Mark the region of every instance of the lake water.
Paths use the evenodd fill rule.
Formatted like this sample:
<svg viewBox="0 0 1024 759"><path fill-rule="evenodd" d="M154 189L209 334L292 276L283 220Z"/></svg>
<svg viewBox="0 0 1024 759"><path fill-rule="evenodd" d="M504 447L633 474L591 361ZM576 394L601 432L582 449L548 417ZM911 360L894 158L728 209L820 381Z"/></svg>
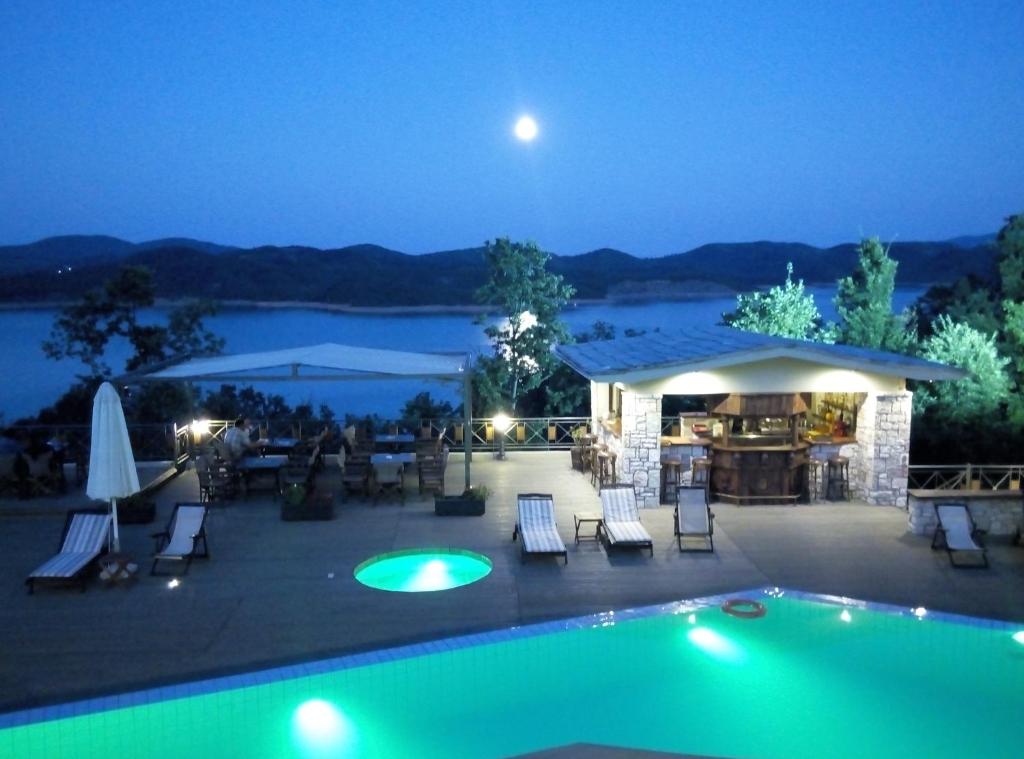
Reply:
<svg viewBox="0 0 1024 759"><path fill-rule="evenodd" d="M482 327L469 315L445 314L423 315L381 315L345 314L307 309L229 309L208 320L208 328L226 340L225 352L236 353L278 349L328 342L411 351L488 351ZM11 422L54 402L84 369L76 362L47 360L40 345L48 336L57 311L50 309L0 310L0 345L3 349L6 376L0 406L3 422ZM257 390L282 394L291 405L303 402L326 403L339 415L377 413L386 417L396 416L408 398L427 389L436 398L459 403L462 388L449 383L397 380L358 382L261 383ZM719 322L722 313L735 309L734 297L682 301L569 307L562 316L574 334L586 330L598 319L615 325L618 336L626 329L679 329L695 325L711 325ZM808 288L826 320L835 318L832 288ZM121 371L129 351L126 345L112 345L108 351L108 362L115 372ZM922 289L897 290L893 303L896 310L910 304L922 293ZM164 312L152 308L140 314L143 321L161 320Z"/></svg>

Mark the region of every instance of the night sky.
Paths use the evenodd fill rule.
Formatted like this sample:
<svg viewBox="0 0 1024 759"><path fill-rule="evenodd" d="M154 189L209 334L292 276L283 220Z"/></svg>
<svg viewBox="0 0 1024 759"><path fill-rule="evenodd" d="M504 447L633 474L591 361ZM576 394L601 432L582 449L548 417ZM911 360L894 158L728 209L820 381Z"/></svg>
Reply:
<svg viewBox="0 0 1024 759"><path fill-rule="evenodd" d="M666 255L714 241L780 240L830 245L874 233L888 240L936 239L995 231L1009 213L1024 211L1024 6L1023 2L819 3L556 3L470 2L460 3L52 2L4 0L0 13L0 245L60 234L108 234L135 241L182 235L232 245L303 244L329 248L368 241L411 253L470 247L500 235L535 240L548 250L569 255L609 245L639 255ZM512 126L527 112L540 130L533 143L517 141Z"/></svg>

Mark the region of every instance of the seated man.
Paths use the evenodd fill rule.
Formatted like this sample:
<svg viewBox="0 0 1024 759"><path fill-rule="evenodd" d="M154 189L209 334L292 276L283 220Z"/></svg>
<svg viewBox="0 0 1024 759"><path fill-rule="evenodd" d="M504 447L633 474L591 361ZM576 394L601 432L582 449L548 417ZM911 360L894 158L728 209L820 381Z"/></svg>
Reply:
<svg viewBox="0 0 1024 759"><path fill-rule="evenodd" d="M251 420L239 417L234 424L225 434L224 442L233 460L237 461L246 455L252 454L260 446L260 441L253 441L250 436L251 426Z"/></svg>

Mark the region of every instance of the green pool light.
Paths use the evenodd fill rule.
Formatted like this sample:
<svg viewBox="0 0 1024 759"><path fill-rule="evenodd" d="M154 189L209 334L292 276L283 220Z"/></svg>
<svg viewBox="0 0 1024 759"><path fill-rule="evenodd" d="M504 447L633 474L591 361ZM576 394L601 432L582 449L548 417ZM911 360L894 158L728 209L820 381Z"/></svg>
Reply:
<svg viewBox="0 0 1024 759"><path fill-rule="evenodd" d="M415 549L383 554L371 558L357 566L354 572L355 579L363 584L376 589L398 592L430 592L451 589L475 582L485 577L492 571L492 561L484 555L461 549L435 549Z"/></svg>
<svg viewBox="0 0 1024 759"><path fill-rule="evenodd" d="M1024 645L1024 630L1013 633L1012 637L1014 641L1020 644Z"/></svg>

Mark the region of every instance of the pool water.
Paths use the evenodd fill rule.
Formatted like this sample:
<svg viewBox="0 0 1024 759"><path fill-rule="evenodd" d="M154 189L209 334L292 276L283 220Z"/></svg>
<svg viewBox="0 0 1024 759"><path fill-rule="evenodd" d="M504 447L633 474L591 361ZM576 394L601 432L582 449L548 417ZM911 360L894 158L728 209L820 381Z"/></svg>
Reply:
<svg viewBox="0 0 1024 759"><path fill-rule="evenodd" d="M378 555L358 565L354 571L355 579L365 585L381 590L401 592L428 592L452 589L475 582L487 576L492 568L492 561L484 555L461 549L413 549Z"/></svg>
<svg viewBox="0 0 1024 759"><path fill-rule="evenodd" d="M462 638L66 706L56 713L39 710L0 716L0 756L20 757L371 757L498 757L580 742L716 756L747 757L1019 757L1019 721L1024 711L1024 645L1013 638L1020 626L906 610L872 610L859 603L770 590L750 594L768 608L765 617L743 620L720 611L723 597L613 613Z"/></svg>

